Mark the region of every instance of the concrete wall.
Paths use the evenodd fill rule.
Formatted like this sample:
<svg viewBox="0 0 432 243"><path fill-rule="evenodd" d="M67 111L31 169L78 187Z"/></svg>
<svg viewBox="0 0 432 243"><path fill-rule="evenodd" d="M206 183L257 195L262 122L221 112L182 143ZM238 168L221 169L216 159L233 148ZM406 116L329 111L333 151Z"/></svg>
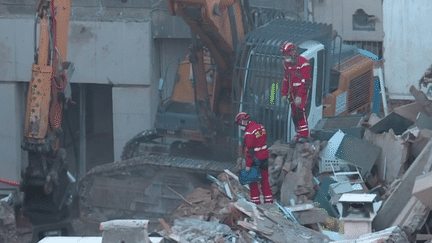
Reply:
<svg viewBox="0 0 432 243"><path fill-rule="evenodd" d="M140 132L146 129L149 129L153 127L153 117L151 113L151 107L145 104L151 104L150 99L150 89L146 87L135 86L133 87L114 87L112 92L113 98L113 119L114 141L114 156L115 160L119 160L123 148L127 141Z"/></svg>
<svg viewBox="0 0 432 243"><path fill-rule="evenodd" d="M333 27L344 40L371 41L382 41L384 36L383 31L382 1L372 0L365 0L361 1L355 0L335 0L329 1L325 0L323 1L313 1L313 16L314 22L319 22L333 24ZM363 9L368 15L373 15L378 18L375 24L375 31L361 31L353 30L353 19L352 15L359 9Z"/></svg>
<svg viewBox="0 0 432 243"><path fill-rule="evenodd" d="M432 1L397 0L386 0L383 5L385 38L384 39L384 50L385 68L384 72L386 81L386 85L391 99L414 99L409 92L409 87L413 85L418 88L418 82L432 62L432 47L431 43L432 37L432 33L430 25L432 21ZM423 91L428 91L424 87Z"/></svg>
<svg viewBox="0 0 432 243"><path fill-rule="evenodd" d="M68 61L74 62L76 70L71 81L82 83L96 83L107 84L111 81L116 84L133 84L150 85L151 55L152 38L150 22L99 22L71 21L69 35ZM29 81L30 73L34 53L33 48L33 27L34 21L30 19L1 19L0 24L0 30L2 34L0 38L0 71L2 81Z"/></svg>
<svg viewBox="0 0 432 243"><path fill-rule="evenodd" d="M26 153L23 152L20 146L24 132L23 133L24 101L22 94L25 93L25 86L23 83L13 82L0 82L0 160L0 179L16 182L20 182L22 163L27 161L26 157ZM0 184L0 188L9 188L4 184Z"/></svg>
<svg viewBox="0 0 432 243"><path fill-rule="evenodd" d="M132 22L97 22L73 21L70 25L68 60L74 63L76 68L73 79L75 82L84 83L96 83L107 84L111 82L118 85L124 84L151 85L151 46L152 39L149 22L134 23Z"/></svg>

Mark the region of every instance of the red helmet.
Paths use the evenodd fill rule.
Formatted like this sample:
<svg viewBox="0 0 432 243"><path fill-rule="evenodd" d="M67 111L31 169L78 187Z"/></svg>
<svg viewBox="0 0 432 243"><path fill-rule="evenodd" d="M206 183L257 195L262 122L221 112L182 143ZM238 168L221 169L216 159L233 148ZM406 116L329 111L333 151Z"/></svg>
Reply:
<svg viewBox="0 0 432 243"><path fill-rule="evenodd" d="M242 124L244 120L248 120L250 119L250 115L245 112L241 112L237 114L235 118L235 123L238 125L242 125Z"/></svg>
<svg viewBox="0 0 432 243"><path fill-rule="evenodd" d="M297 49L295 45L293 43L289 42L285 42L282 46L281 50L284 56L286 56L291 53L293 52L295 53Z"/></svg>

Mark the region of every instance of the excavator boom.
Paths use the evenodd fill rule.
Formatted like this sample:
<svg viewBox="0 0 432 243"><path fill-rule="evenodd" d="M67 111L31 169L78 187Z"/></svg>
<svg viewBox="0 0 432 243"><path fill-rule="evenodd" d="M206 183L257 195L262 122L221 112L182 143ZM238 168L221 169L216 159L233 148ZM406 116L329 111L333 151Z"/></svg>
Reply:
<svg viewBox="0 0 432 243"><path fill-rule="evenodd" d="M70 12L70 0L39 0L37 6L37 16L35 26L40 25L39 44L35 43L35 52L28 92L26 106L24 140L21 147L28 152L28 165L22 175L21 191L25 194L22 205L18 205L19 211L29 218L33 224L56 222L67 217L68 213L67 203L70 198L69 192L73 178L68 172L65 161L66 151L60 147L60 137L63 113L67 103L70 99L70 79L74 70L73 64L66 62L68 43L68 31Z"/></svg>

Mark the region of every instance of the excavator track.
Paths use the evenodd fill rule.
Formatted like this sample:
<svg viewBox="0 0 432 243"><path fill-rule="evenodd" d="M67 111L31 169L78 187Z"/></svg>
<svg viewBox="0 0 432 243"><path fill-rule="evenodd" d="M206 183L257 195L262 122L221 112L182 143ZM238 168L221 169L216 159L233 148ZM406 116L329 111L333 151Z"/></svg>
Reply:
<svg viewBox="0 0 432 243"><path fill-rule="evenodd" d="M148 130L137 135L125 146L122 157L128 159L96 167L89 171L79 182L80 211L82 215L89 215L92 219L101 221L114 219L131 218L147 219L158 225L158 218L166 218L170 216L183 200L179 195L186 196L198 187L209 187L212 183L206 178L207 174L217 175L227 169L234 171L236 165L235 161L223 162L190 158L175 157L147 152L142 156L131 158L127 156L134 156L142 143L153 144L152 139L159 138L154 130ZM142 150L139 154L143 154Z"/></svg>
<svg viewBox="0 0 432 243"><path fill-rule="evenodd" d="M145 130L142 132L134 136L132 139L128 141L123 149L121 157L122 160L125 160L140 156L138 155L140 148L140 144L145 143L150 143L155 144L154 140L160 138L161 136L157 133L156 129L152 129L148 130ZM159 150L155 152L159 153L164 153Z"/></svg>

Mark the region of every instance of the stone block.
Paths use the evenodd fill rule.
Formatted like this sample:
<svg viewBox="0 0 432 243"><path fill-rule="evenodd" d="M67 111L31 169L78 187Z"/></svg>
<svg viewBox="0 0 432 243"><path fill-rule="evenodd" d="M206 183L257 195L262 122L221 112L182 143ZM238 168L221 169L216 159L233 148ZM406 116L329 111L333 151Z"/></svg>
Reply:
<svg viewBox="0 0 432 243"><path fill-rule="evenodd" d="M102 243L134 242L135 243L150 243L148 236L148 230L147 232L148 224L149 220L111 220L113 221L102 222L100 225L100 229L103 230L102 239Z"/></svg>

